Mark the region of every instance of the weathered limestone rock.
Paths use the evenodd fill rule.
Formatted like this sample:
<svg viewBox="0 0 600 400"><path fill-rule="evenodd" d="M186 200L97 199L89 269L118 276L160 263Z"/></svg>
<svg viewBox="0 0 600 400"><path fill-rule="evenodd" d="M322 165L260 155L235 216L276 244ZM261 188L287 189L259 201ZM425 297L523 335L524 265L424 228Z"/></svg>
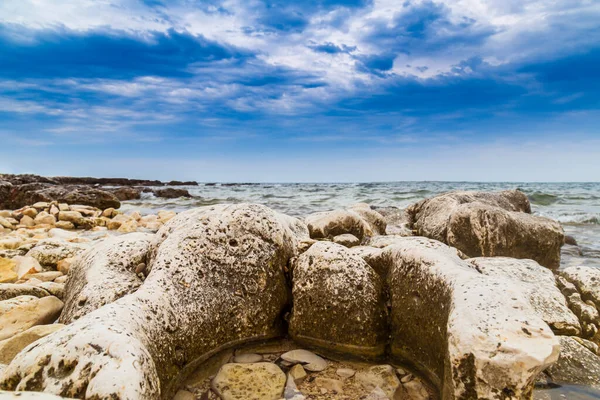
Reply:
<svg viewBox="0 0 600 400"><path fill-rule="evenodd" d="M16 262L13 260L0 257L0 283L11 283L15 282L18 278L17 274L14 270L16 266Z"/></svg>
<svg viewBox="0 0 600 400"><path fill-rule="evenodd" d="M224 400L279 400L282 396L286 382L286 376L277 365L270 363L238 364L224 364L212 382L212 389Z"/></svg>
<svg viewBox="0 0 600 400"><path fill-rule="evenodd" d="M141 233L133 233L109 238L97 244L73 260L69 270L69 280L66 286L65 306L59 322L68 324L106 304L111 303L127 294L135 292L143 283L135 272L138 264L145 263L153 235Z"/></svg>
<svg viewBox="0 0 600 400"><path fill-rule="evenodd" d="M440 389L442 400L483 398L490 399L505 399L508 393L514 399L527 398L531 395L535 376L558 359L559 345L551 330L534 311L518 285L504 277L482 275L457 256L455 251L432 240L427 243L406 238L406 243L397 243L386 248L391 264L388 276L392 309L391 322L392 341L391 352L393 357L409 362L428 377Z"/></svg>
<svg viewBox="0 0 600 400"><path fill-rule="evenodd" d="M164 188L162 189L157 189L153 190L154 195L158 197L166 198L171 199L176 198L185 197L189 198L192 197L188 191L189 190L177 188Z"/></svg>
<svg viewBox="0 0 600 400"><path fill-rule="evenodd" d="M0 341L0 364L8 364L19 352L30 344L64 327L62 324L52 324L50 325L40 325L34 326L24 331L4 340Z"/></svg>
<svg viewBox="0 0 600 400"><path fill-rule="evenodd" d="M493 258L475 258L467 260L476 270L485 275L492 276L506 277L522 287L522 291L529 300L531 305L536 312L551 328L556 335L580 335L581 327L577 318L569 308L565 298L556 285L556 281L552 272L532 260L521 260L503 257L495 257Z"/></svg>
<svg viewBox="0 0 600 400"><path fill-rule="evenodd" d="M36 259L30 256L18 256L13 259L16 263L15 268L18 278L18 279L22 279L27 275L34 274L42 271L42 267Z"/></svg>
<svg viewBox="0 0 600 400"><path fill-rule="evenodd" d="M526 196L518 191L505 191L495 193L473 192L450 192L415 204L407 209L410 227L415 230L417 235L424 236L441 241L460 250L471 257L486 256L502 256L532 259L546 267L554 269L559 268L560 258L560 249L564 241L564 233L560 224L549 219L530 215L530 207Z"/></svg>
<svg viewBox="0 0 600 400"><path fill-rule="evenodd" d="M600 357L589 350L572 337L568 336L559 336L561 348L560 356L557 362L546 370L546 374L556 383L563 384L600 385Z"/></svg>
<svg viewBox="0 0 600 400"><path fill-rule="evenodd" d="M596 306L597 309L600 304L600 269L596 268L581 266L571 267L566 268L560 272L560 275L565 278L575 286L583 299L592 301Z"/></svg>
<svg viewBox="0 0 600 400"><path fill-rule="evenodd" d="M63 302L53 296L38 298L28 296L27 301L17 305L1 315L0 316L0 340L6 339L18 333L25 331L33 326L47 324L54 322L59 316L63 306ZM4 300L4 302L9 302L14 299L9 300Z"/></svg>
<svg viewBox="0 0 600 400"><path fill-rule="evenodd" d="M0 301L9 299L20 296L29 296L42 297L49 296L49 293L44 289L24 284L0 283Z"/></svg>
<svg viewBox="0 0 600 400"><path fill-rule="evenodd" d="M318 242L311 246L309 250L298 257L293 267L293 305L290 323L290 335L295 341L330 350L370 357L375 357L384 353L386 334L386 317L381 278L364 260L356 256L351 255L345 247L329 242Z"/></svg>
<svg viewBox="0 0 600 400"><path fill-rule="evenodd" d="M349 248L352 247L357 246L360 244L360 240L358 238L351 234L341 234L343 235L338 235L332 238L333 242Z"/></svg>
<svg viewBox="0 0 600 400"><path fill-rule="evenodd" d="M75 256L90 248L90 245L86 243L74 243L59 239L46 239L41 241L27 253L27 256L37 259L42 266L49 268L56 269L58 262L64 259Z"/></svg>
<svg viewBox="0 0 600 400"><path fill-rule="evenodd" d="M373 209L383 216L386 223L386 235L412 236L412 232L408 225L408 217L405 210L392 206L386 207L376 207Z"/></svg>
<svg viewBox="0 0 600 400"><path fill-rule="evenodd" d="M52 282L43 282L37 285L37 286L47 291L51 295L56 297L64 301L65 288L65 284L64 283Z"/></svg>
<svg viewBox="0 0 600 400"><path fill-rule="evenodd" d="M35 345L18 354L0 378L0 388L20 390L30 388L50 393L91 398L150 399L168 398L174 394L181 379L197 364L222 347L248 340L269 338L280 334L280 316L288 301L284 270L291 257L296 256L297 232L308 233L299 221L258 205L237 204L205 207L181 213L166 225L155 235L148 261L148 276L137 291L98 309L68 325L62 330L39 340Z"/></svg>
<svg viewBox="0 0 600 400"><path fill-rule="evenodd" d="M349 233L361 240L366 236L382 235L385 234L385 222L382 216L375 211L361 206L342 210L337 210L312 214L306 217L305 222L306 222L310 233L310 237L315 239L324 238L332 238L336 236Z"/></svg>
<svg viewBox="0 0 600 400"><path fill-rule="evenodd" d="M367 246L357 246L348 249L349 254L360 257L376 272L383 278L387 273L389 267L389 263L387 259L383 255L383 249Z"/></svg>
<svg viewBox="0 0 600 400"><path fill-rule="evenodd" d="M600 323L600 314L598 310L600 303L600 290L598 286L600 282L600 272L597 268L585 266L576 266L574 267L568 267L561 271L557 278L557 282L562 292L567 299L569 307L579 319L582 326L582 336L593 340L597 342L600 341L599 333Z"/></svg>

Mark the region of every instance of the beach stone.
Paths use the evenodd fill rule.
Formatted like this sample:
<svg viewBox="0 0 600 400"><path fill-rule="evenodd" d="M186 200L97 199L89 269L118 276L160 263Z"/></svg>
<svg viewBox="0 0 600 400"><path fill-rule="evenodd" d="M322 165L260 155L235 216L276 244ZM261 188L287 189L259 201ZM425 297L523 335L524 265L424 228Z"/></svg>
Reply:
<svg viewBox="0 0 600 400"><path fill-rule="evenodd" d="M68 324L97 309L137 290L144 282L136 275L136 266L146 261L152 239L152 235L141 233L130 234L112 237L98 243L81 254L76 259L71 258L68 270L70 279L66 285L65 307L60 319L61 323ZM64 263L61 268L65 268Z"/></svg>
<svg viewBox="0 0 600 400"><path fill-rule="evenodd" d="M384 251L391 262L388 278L391 304L391 357L406 360L426 375L427 379L436 385L445 398L471 398L504 399L504 393L510 392L514 398L525 398L531 393L536 376L558 359L559 344L551 329L534 310L519 284L503 276L490 276L480 273L457 255L455 250L430 239L406 237L403 241L387 247Z"/></svg>
<svg viewBox="0 0 600 400"><path fill-rule="evenodd" d="M125 222L121 224L117 230L118 232L123 233L129 233L136 232L138 228L138 224L135 219L129 219L131 220Z"/></svg>
<svg viewBox="0 0 600 400"><path fill-rule="evenodd" d="M15 268L17 275L18 279L23 279L25 276L41 272L43 270L39 262L35 258L25 255L27 256L18 256L12 259L16 262Z"/></svg>
<svg viewBox="0 0 600 400"><path fill-rule="evenodd" d="M360 240L355 236L351 234L344 234L333 237L332 241L335 243L342 245L346 247L352 247L356 246L360 244Z"/></svg>
<svg viewBox="0 0 600 400"><path fill-rule="evenodd" d="M65 285L64 283L52 282L42 282L35 286L37 286L45 290L53 296L54 296L62 300L64 299L65 289Z"/></svg>
<svg viewBox="0 0 600 400"><path fill-rule="evenodd" d="M55 224L56 228L57 228L65 230L71 230L75 229L75 226L73 222L67 221L59 221Z"/></svg>
<svg viewBox="0 0 600 400"><path fill-rule="evenodd" d="M366 236L380 235L385 234L385 228L382 228L380 221L374 224L370 213L377 213L371 210L367 211L361 207L356 208L315 213L304 218L310 233L310 237L314 239L329 238L344 234L351 234L361 240ZM382 216L381 221L385 224Z"/></svg>
<svg viewBox="0 0 600 400"><path fill-rule="evenodd" d="M14 225L10 222L6 218L0 217L0 227L1 227L12 230L15 229Z"/></svg>
<svg viewBox="0 0 600 400"><path fill-rule="evenodd" d="M24 303L19 305L0 315L0 340L7 339L34 326L48 324L54 322L58 317L63 307L63 302L53 296L38 298L30 298ZM3 302L14 300L15 299L0 301L0 308Z"/></svg>
<svg viewBox="0 0 600 400"><path fill-rule="evenodd" d="M44 282L54 281L57 278L63 275L63 273L58 271L47 271L43 272L40 272L26 275L25 278L28 279L34 278Z"/></svg>
<svg viewBox="0 0 600 400"><path fill-rule="evenodd" d="M389 400L389 398L385 392L379 387L377 387L371 391L364 400ZM398 400L400 400L404 399L404 397L399 397ZM396 400L396 396L395 395L394 400Z"/></svg>
<svg viewBox="0 0 600 400"><path fill-rule="evenodd" d="M57 270L61 272L65 275L67 275L75 258L73 257L68 257L66 258L61 260L57 262Z"/></svg>
<svg viewBox="0 0 600 400"><path fill-rule="evenodd" d="M105 305L69 324L62 330L41 339L34 346L16 356L0 377L0 388L18 390L29 385L33 379L39 390L71 396L86 386L86 397L142 399L169 398L177 392L180 375L191 362L213 354L218 349L237 345L247 340L264 340L282 335L283 327L281 316L288 306L289 296L284 270L296 255L298 242L308 237L308 229L299 220L278 213L263 206L246 204L228 204L203 207L179 213L155 234L146 260L148 275L137 291ZM64 374L65 366L71 366L77 361L76 372ZM74 265L69 274L68 286L73 278ZM253 364L233 364L241 367ZM48 374L49 369L58 373Z"/></svg>
<svg viewBox="0 0 600 400"><path fill-rule="evenodd" d="M574 338L569 336L559 336L561 348L560 356L557 362L545 371L552 381L558 384L600 385L600 357L585 347Z"/></svg>
<svg viewBox="0 0 600 400"><path fill-rule="evenodd" d="M0 283L0 301L6 300L20 296L29 296L42 297L49 296L49 294L46 290L37 287L24 284Z"/></svg>
<svg viewBox="0 0 600 400"><path fill-rule="evenodd" d="M301 383L306 379L307 375L306 371L304 369L301 364L295 364L290 368L289 372L289 376L293 379L296 384L300 384Z"/></svg>
<svg viewBox="0 0 600 400"><path fill-rule="evenodd" d="M119 212L113 208L111 208L113 207L105 209L102 213L102 216L108 218L112 218L119 214Z"/></svg>
<svg viewBox="0 0 600 400"><path fill-rule="evenodd" d="M66 283L67 279L68 281L68 276L66 275L62 275L54 280L55 283Z"/></svg>
<svg viewBox="0 0 600 400"><path fill-rule="evenodd" d="M381 355L385 351L386 329L386 315L381 278L364 260L349 253L346 247L330 242L317 242L297 258L293 265L293 282L292 293L294 300L290 322L290 335L296 342L341 352L363 356L374 357Z"/></svg>
<svg viewBox="0 0 600 400"><path fill-rule="evenodd" d="M339 368L336 370L336 374L345 380L346 379L350 378L355 375L356 371L352 369L346 368Z"/></svg>
<svg viewBox="0 0 600 400"><path fill-rule="evenodd" d="M14 260L0 257L0 283L11 283L15 282L18 278L16 271L15 273L16 263Z"/></svg>
<svg viewBox="0 0 600 400"><path fill-rule="evenodd" d="M294 379L288 374L285 387L283 396L284 400L304 400L307 398L299 391Z"/></svg>
<svg viewBox="0 0 600 400"><path fill-rule="evenodd" d="M1 239L0 240L0 249L4 249L11 250L17 249L22 245L23 241L22 239L15 237L9 237Z"/></svg>
<svg viewBox="0 0 600 400"><path fill-rule="evenodd" d="M270 363L256 363L252 364L227 364L223 365L213 380L211 386L216 393L224 400L279 400L282 396L286 382L286 376L277 365Z"/></svg>
<svg viewBox="0 0 600 400"><path fill-rule="evenodd" d="M24 215L19 222L19 224L28 227L32 227L36 225L34 219L26 215Z"/></svg>
<svg viewBox="0 0 600 400"><path fill-rule="evenodd" d="M313 372L319 372L325 370L328 366L327 361L321 357L307 350L301 349L295 349L287 352L281 355L282 359L292 364L302 364L304 369Z"/></svg>
<svg viewBox="0 0 600 400"><path fill-rule="evenodd" d="M26 207L20 212L25 216L27 216L33 219L38 215L38 211L36 208L32 207Z"/></svg>
<svg viewBox="0 0 600 400"><path fill-rule="evenodd" d="M35 218L34 221L36 225L55 225L56 221L56 218L52 215L45 211L41 211Z"/></svg>
<svg viewBox="0 0 600 400"><path fill-rule="evenodd" d="M503 256L522 259L531 259L548 268L557 269L560 263L560 249L564 241L564 232L559 223L549 219L532 215L528 199L523 192L512 190L492 193L484 192L450 192L419 202L407 208L410 227L419 235L438 240L458 249L471 257L480 257Z"/></svg>
<svg viewBox="0 0 600 400"><path fill-rule="evenodd" d="M53 324L49 325L40 325L34 326L24 331L4 340L0 341L0 363L4 364L8 364L14 357L18 353L30 344L45 336L46 336L64 327L62 324Z"/></svg>
<svg viewBox="0 0 600 400"><path fill-rule="evenodd" d="M164 224L165 223L166 223L176 216L178 214L174 211L170 211L160 210L162 211L158 211L157 215L160 222Z"/></svg>
<svg viewBox="0 0 600 400"><path fill-rule="evenodd" d="M393 367L389 365L375 365L377 366L372 366L365 370L358 370L355 375L355 380L361 384L366 390L372 390L378 387L386 394L388 398L392 398L397 388L401 385Z"/></svg>
<svg viewBox="0 0 600 400"><path fill-rule="evenodd" d="M507 277L521 286L523 292L529 299L531 305L538 315L548 324L556 335L581 335L581 326L577 317L569 308L565 298L557 286L554 275L551 271L532 260L524 260L502 257L485 258L481 257L467 260L477 271L485 275Z"/></svg>
<svg viewBox="0 0 600 400"><path fill-rule="evenodd" d="M259 362L263 360L263 358L261 355L252 353L245 353L234 356L233 361L233 362L238 363L255 363Z"/></svg>
<svg viewBox="0 0 600 400"><path fill-rule="evenodd" d="M76 256L90 248L90 245L86 243L76 243L60 239L51 238L39 241L37 245L30 250L27 254L27 256L37 259L41 265L47 268L56 269L58 262L64 259Z"/></svg>
<svg viewBox="0 0 600 400"><path fill-rule="evenodd" d="M320 377L316 377L314 382L316 386L327 389L327 390L338 394L343 393L343 382L339 380L335 379Z"/></svg>

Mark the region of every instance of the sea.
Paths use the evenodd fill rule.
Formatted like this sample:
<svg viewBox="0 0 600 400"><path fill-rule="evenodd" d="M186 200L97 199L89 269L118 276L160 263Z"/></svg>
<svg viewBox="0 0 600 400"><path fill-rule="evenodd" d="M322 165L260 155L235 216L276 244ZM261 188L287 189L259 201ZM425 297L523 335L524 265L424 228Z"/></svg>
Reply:
<svg viewBox="0 0 600 400"><path fill-rule="evenodd" d="M600 182L590 183L535 183L501 182L490 183L474 182L428 182L341 183L201 183L197 186L182 186L194 197L190 198L166 199L156 197L150 193L144 193L139 200L127 201L122 204L122 211L137 210L143 213L150 213L162 210L182 211L190 208L221 203L237 203L248 202L262 204L292 216L302 217L317 211L331 210L362 202L378 207L394 206L403 209L410 205L423 199L447 192L459 190L494 191L513 189L520 189L530 198L533 214L554 219L561 223L566 233L576 239L578 246L564 246L561 267L573 265L586 265L600 268Z"/></svg>

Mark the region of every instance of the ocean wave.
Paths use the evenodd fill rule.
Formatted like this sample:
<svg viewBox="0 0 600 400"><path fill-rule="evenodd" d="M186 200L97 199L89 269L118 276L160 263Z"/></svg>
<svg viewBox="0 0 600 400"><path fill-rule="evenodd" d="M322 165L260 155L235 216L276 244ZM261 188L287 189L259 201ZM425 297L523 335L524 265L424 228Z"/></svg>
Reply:
<svg viewBox="0 0 600 400"><path fill-rule="evenodd" d="M537 205L548 206L556 203L560 201L560 197L550 194L542 192L535 192L528 195L530 202Z"/></svg>
<svg viewBox="0 0 600 400"><path fill-rule="evenodd" d="M556 219L563 224L568 225L600 225L600 214L579 214L577 215L566 215L558 216Z"/></svg>

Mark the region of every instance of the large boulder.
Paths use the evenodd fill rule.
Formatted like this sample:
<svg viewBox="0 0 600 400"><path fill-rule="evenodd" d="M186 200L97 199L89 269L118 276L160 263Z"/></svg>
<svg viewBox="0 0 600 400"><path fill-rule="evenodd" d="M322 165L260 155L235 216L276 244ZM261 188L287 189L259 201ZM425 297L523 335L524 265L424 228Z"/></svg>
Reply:
<svg viewBox="0 0 600 400"><path fill-rule="evenodd" d="M557 269L560 263L560 249L564 241L564 233L559 223L549 219L531 215L529 202L524 194L518 191L504 191L495 193L475 192L451 192L416 203L407 209L410 227L420 236L425 236L445 243L456 248L471 257L480 257L503 256L522 259L531 259L548 268Z"/></svg>
<svg viewBox="0 0 600 400"><path fill-rule="evenodd" d="M147 260L148 276L138 290L84 316L57 332L41 339L17 355L0 376L0 388L11 390L34 390L63 395L90 398L148 399L171 398L183 378L197 365L218 350L248 340L268 338L282 334L281 315L288 305L289 297L284 271L290 259L297 255L298 240L308 238L308 232L299 221L258 205L238 204L205 207L181 213L172 219L155 235Z"/></svg>
<svg viewBox="0 0 600 400"><path fill-rule="evenodd" d="M328 238L330 239L336 236L344 234L351 234L361 240L366 237L385 234L386 224L383 216L375 211L365 204L358 204L347 209L342 209L331 211L314 213L306 217L305 221L308 227L310 233L310 237L315 239Z"/></svg>
<svg viewBox="0 0 600 400"><path fill-rule="evenodd" d="M362 258L351 254L345 246L327 242L316 242L293 263L293 305L290 323L290 336L298 342L336 352L369 357L374 357L384 354L386 337L386 308L384 302L382 279Z"/></svg>
<svg viewBox="0 0 600 400"><path fill-rule="evenodd" d="M65 306L60 318L60 322L67 324L72 322L104 305L113 302L127 294L135 292L143 283L142 279L136 274L136 269L140 264L145 263L153 235L144 233L133 233L105 239L82 254L73 261L69 269L69 278L65 290L66 296L64 300Z"/></svg>
<svg viewBox="0 0 600 400"><path fill-rule="evenodd" d="M120 208L120 203L116 196L109 192L87 186L57 185L46 183L30 183L21 185L13 185L7 196L0 198L0 208L9 208L14 209L19 208L39 202L46 202L57 201L61 203L86 205L104 209L112 207L115 208Z"/></svg>
<svg viewBox="0 0 600 400"><path fill-rule="evenodd" d="M442 399L520 399L530 398L536 376L559 358L559 344L548 325L538 316L523 293L521 287L505 277L483 275L457 256L455 251L432 240L428 243L416 238L406 238L384 249L391 261L388 277L389 293L391 301L391 356L413 365L438 386Z"/></svg>
<svg viewBox="0 0 600 400"><path fill-rule="evenodd" d="M522 260L503 257L482 257L467 260L476 270L485 275L491 276L506 277L522 288L523 292L536 312L551 328L556 335L578 335L582 332L578 318L569 308L565 298L557 286L553 272L531 260Z"/></svg>

